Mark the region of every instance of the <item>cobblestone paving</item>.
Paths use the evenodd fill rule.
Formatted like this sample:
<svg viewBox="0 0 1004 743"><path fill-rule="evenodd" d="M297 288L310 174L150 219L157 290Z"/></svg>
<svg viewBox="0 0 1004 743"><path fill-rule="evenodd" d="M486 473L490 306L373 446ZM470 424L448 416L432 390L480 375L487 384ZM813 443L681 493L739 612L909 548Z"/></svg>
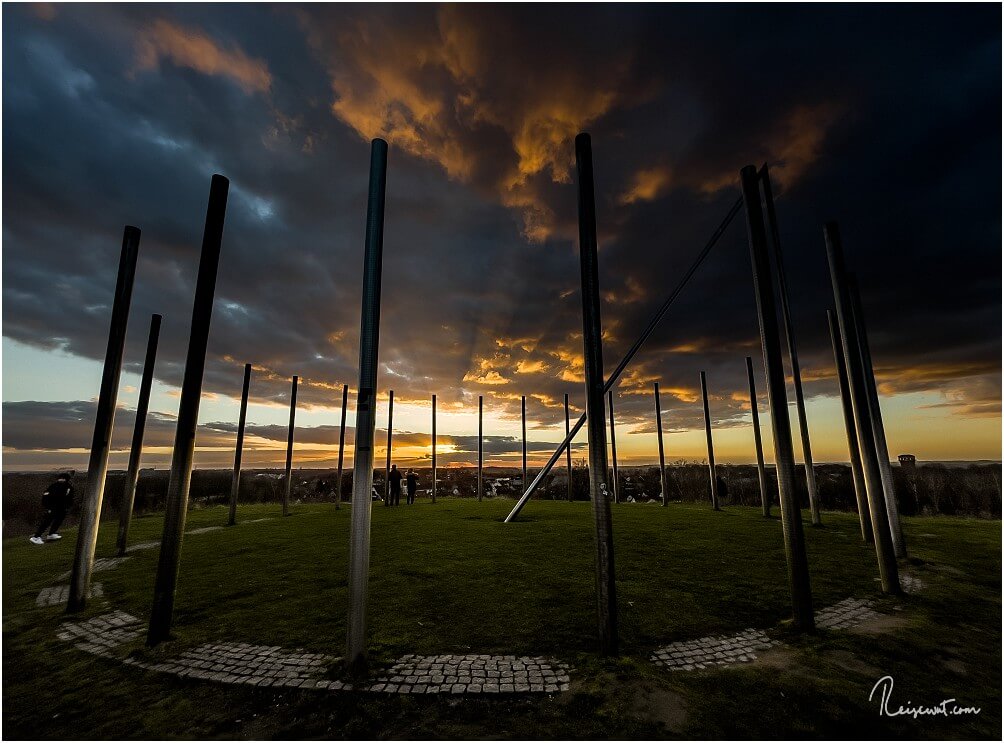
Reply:
<svg viewBox="0 0 1004 743"><path fill-rule="evenodd" d="M882 616L873 610L874 602L867 599L848 598L832 606L824 608L816 613L816 627L826 629L845 629Z"/></svg>
<svg viewBox="0 0 1004 743"><path fill-rule="evenodd" d="M92 572L96 572L113 569L130 558L129 556L122 556L124 557L98 558L94 561ZM62 580L68 579L71 575L73 571L67 571L56 578Z"/></svg>
<svg viewBox="0 0 1004 743"><path fill-rule="evenodd" d="M450 655L426 656L406 655L397 661L390 670L368 687L368 691L401 694L494 694L517 693L552 693L568 691L570 682L568 665L550 658L482 655Z"/></svg>
<svg viewBox="0 0 1004 743"><path fill-rule="evenodd" d="M907 573L901 573L900 576L901 588L907 593L914 593L918 592L924 588L924 584L919 578Z"/></svg>
<svg viewBox="0 0 1004 743"><path fill-rule="evenodd" d="M41 607L53 606L67 603L70 589L70 585L62 585L42 589L36 600L36 606ZM91 598L103 596L103 586L100 582L91 584L89 595Z"/></svg>
<svg viewBox="0 0 1004 743"><path fill-rule="evenodd" d="M142 625L137 618L122 611L115 611L78 623L69 622L62 624L57 635L61 640L74 642L76 647L87 652L105 657L114 657L111 651L121 645L138 637L142 631Z"/></svg>
<svg viewBox="0 0 1004 743"><path fill-rule="evenodd" d="M185 532L186 535L194 535L212 532L223 529L223 526L208 526L190 530Z"/></svg>
<svg viewBox="0 0 1004 743"><path fill-rule="evenodd" d="M124 662L153 671L171 673L179 676L225 683L236 683L255 686L296 687L307 689L351 689L350 685L321 678L328 664L337 659L321 654L287 651L278 646L264 646L239 643L218 643L204 645L184 653L178 658L155 664L145 664L129 658Z"/></svg>
<svg viewBox="0 0 1004 743"><path fill-rule="evenodd" d="M125 551L129 553L143 550L156 548L160 546L160 541L149 541L135 544L127 547Z"/></svg>
<svg viewBox="0 0 1004 743"><path fill-rule="evenodd" d="M671 670L689 671L711 667L751 661L757 658L756 651L765 650L780 643L768 637L765 632L751 628L739 634L731 636L726 635L700 638L696 640L677 642L656 650L650 660Z"/></svg>

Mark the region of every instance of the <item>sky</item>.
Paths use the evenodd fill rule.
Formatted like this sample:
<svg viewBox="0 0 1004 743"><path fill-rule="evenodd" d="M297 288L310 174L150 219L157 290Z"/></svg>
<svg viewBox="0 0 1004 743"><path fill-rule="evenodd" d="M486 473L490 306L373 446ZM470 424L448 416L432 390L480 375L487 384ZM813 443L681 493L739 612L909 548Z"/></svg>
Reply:
<svg viewBox="0 0 1004 743"><path fill-rule="evenodd" d="M484 396L487 463L520 464L520 397L527 396L530 466L542 464L564 433L563 395L569 394L574 418L583 412L581 309L573 138L587 130L593 143L605 368L610 372L670 292L738 196L738 172L746 164L770 163L815 461L847 461L827 315L832 299L821 225L839 221L848 264L860 283L891 455L911 452L923 461L1001 458L1001 46L999 5L816 6L105 5L3 4L2 445L5 471L86 466L124 224L142 229L110 466L126 466L151 313L164 315L142 464L164 468L170 461L210 179L217 172L231 180L200 412L196 467L231 467L244 362L253 363L245 466L276 466L284 460L290 379L298 374L295 464L330 467L336 458L342 384L355 391L370 140L389 142L378 386L377 462L385 456L388 391L394 390L394 460L405 465L428 463L431 394L437 394L440 464L475 462L478 396ZM745 224L739 216L615 387L619 463L643 464L657 461L652 383L660 382L668 461L706 459L699 374L707 373L717 461L754 462L745 356L754 358L767 460L773 456ZM350 392L347 435L350 461L355 398ZM573 456L586 457L583 431Z"/></svg>

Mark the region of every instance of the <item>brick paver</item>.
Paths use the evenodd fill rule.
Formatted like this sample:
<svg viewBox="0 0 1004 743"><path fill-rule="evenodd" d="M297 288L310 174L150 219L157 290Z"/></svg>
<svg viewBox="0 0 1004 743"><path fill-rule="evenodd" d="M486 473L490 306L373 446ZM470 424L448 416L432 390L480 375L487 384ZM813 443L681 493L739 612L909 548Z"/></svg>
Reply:
<svg viewBox="0 0 1004 743"><path fill-rule="evenodd" d="M405 694L483 694L554 693L568 691L570 682L568 664L550 658L489 655L446 655L428 656L404 655L384 674L367 688L374 692Z"/></svg>
<svg viewBox="0 0 1004 743"><path fill-rule="evenodd" d="M750 628L737 635L710 636L694 640L673 643L655 651L650 659L654 662L675 671L679 670L688 671L703 669L714 666L719 666L752 661L757 658L756 652L765 650L780 643L772 639L763 631Z"/></svg>
<svg viewBox="0 0 1004 743"><path fill-rule="evenodd" d="M54 606L67 603L70 589L70 585L62 585L58 586L43 588L36 599L36 606L43 607ZM91 585L89 593L89 597L93 598L103 596L103 588L102 584L98 582Z"/></svg>

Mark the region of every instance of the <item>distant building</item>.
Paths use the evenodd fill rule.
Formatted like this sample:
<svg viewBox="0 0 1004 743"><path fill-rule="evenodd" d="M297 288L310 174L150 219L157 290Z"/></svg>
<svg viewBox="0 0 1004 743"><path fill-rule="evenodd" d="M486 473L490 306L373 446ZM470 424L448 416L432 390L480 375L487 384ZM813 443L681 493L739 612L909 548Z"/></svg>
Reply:
<svg viewBox="0 0 1004 743"><path fill-rule="evenodd" d="M913 470L916 468L916 457L911 454L899 454L898 459L901 468Z"/></svg>

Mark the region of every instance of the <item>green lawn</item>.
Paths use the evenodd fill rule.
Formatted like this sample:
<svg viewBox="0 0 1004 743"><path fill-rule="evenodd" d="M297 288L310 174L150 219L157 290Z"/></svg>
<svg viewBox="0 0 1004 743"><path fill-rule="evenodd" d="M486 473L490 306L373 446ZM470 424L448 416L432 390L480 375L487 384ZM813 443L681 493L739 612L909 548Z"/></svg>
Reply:
<svg viewBox="0 0 1004 743"><path fill-rule="evenodd" d="M790 636L783 625L789 611L780 521L762 519L758 509L624 504L614 508L622 658L604 662L594 655L593 546L589 503L531 502L519 523L501 524L513 501L445 500L394 509L374 505L369 611L372 656L375 666L407 653L526 653L559 657L573 665L571 692L555 696L481 698L407 697L230 687L142 671L83 653L54 636L64 616L59 607L35 608L35 596L71 565L75 532L58 544L35 547L22 538L4 541L3 693L5 738L506 737L537 738L754 737L849 737L998 738L1001 731L1001 522L919 517L903 522L912 560L903 566L926 584L920 593L879 604L894 620L867 632L819 632L809 638ZM207 641L240 641L342 655L345 638L349 509L308 503L283 520L276 505L241 508L239 519L275 518L185 538L175 617L176 640L150 652L137 642L131 652L150 657L172 654ZM859 541L856 515L825 512L826 529L806 529L814 601L818 609L850 596L880 598L874 552ZM747 628L771 628L788 646L753 664L712 671L672 674L647 662L649 652L664 643ZM96 573L110 605L147 619L158 550L139 551L115 570ZM881 718L867 696L880 675L895 676L894 702L934 704L950 697L983 710L975 718ZM154 516L134 520L131 543L160 539L162 519ZM217 507L189 513L188 529L225 523L226 510ZM103 523L97 556L114 554L114 523ZM107 611L96 599L87 613Z"/></svg>

